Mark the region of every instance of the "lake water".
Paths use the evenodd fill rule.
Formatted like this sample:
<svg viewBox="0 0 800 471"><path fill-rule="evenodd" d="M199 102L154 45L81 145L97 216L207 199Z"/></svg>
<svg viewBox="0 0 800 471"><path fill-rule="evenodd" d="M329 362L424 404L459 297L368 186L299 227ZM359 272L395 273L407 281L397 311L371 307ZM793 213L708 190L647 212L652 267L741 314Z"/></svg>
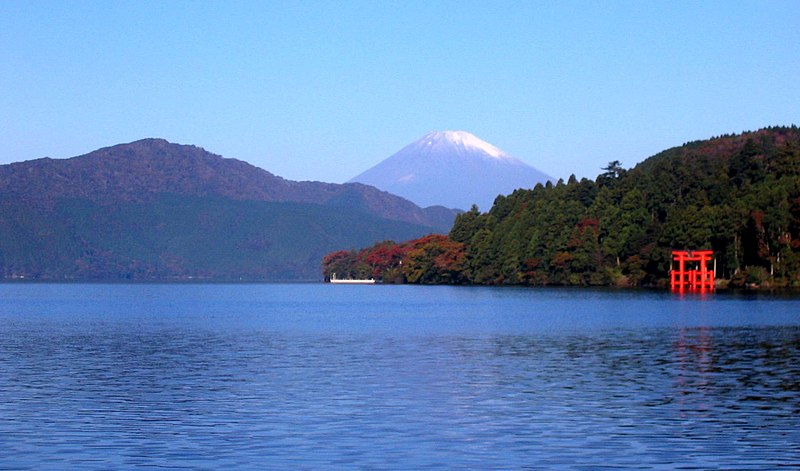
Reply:
<svg viewBox="0 0 800 471"><path fill-rule="evenodd" d="M0 284L0 469L208 468L213 469L279 468L322 469L524 468L761 469L800 465L800 299L790 297L733 295L679 296L664 292L446 287L297 285L150 285Z"/></svg>

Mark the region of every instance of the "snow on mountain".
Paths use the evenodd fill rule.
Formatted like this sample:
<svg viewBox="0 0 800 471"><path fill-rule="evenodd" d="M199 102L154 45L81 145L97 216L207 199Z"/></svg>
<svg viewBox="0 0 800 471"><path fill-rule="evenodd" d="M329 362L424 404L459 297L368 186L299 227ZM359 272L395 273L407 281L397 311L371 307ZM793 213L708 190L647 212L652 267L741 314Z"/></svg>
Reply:
<svg viewBox="0 0 800 471"><path fill-rule="evenodd" d="M445 131L443 132L433 132L423 137L428 146L432 146L436 143L443 142L464 151L471 152L477 151L482 152L491 157L501 159L510 157L501 150L470 133L463 131Z"/></svg>
<svg viewBox="0 0 800 471"><path fill-rule="evenodd" d="M435 205L440 205L452 208L468 209L475 203L483 210L488 210L498 195L511 193L518 188L529 188L552 179L549 176L511 156L495 146L465 131L443 131L429 133L368 170L353 178L350 182L364 183L408 199L423 207Z"/></svg>

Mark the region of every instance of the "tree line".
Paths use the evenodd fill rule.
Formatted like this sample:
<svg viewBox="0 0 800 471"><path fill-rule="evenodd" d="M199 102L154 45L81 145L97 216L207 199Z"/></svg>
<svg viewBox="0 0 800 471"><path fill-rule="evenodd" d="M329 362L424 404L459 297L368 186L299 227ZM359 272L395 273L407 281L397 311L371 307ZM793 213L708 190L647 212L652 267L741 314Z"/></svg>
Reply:
<svg viewBox="0 0 800 471"><path fill-rule="evenodd" d="M800 130L795 126L772 128L692 142L660 153L627 170L619 161L610 162L594 180L574 177L497 197L491 209L483 214L476 206L458 216L448 236L431 236L403 243L383 242L359 251L343 251L328 255L323 261L323 274L358 277L367 275L386 282L479 284L660 286L667 283L672 249L710 249L715 252L717 276L734 286L800 286Z"/></svg>

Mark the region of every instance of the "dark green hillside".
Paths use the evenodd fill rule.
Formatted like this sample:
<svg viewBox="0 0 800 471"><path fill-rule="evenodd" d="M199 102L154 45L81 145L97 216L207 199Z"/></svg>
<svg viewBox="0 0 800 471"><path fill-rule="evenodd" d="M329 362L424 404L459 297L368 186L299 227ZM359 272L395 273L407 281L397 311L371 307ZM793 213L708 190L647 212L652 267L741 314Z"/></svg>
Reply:
<svg viewBox="0 0 800 471"><path fill-rule="evenodd" d="M488 214L468 213L458 217L450 238L467 245L468 278L475 283L586 284L657 284L668 275L671 249L712 249L717 253L718 276L741 283L770 281L779 284L800 284L800 133L796 127L783 127L690 143L658 154L627 171L614 161L595 181L571 179L565 183L516 192L506 197L499 197Z"/></svg>
<svg viewBox="0 0 800 471"><path fill-rule="evenodd" d="M430 233L430 228L383 219L356 211L334 211L321 205L232 200L228 198L173 195L163 195L150 202L127 202L111 205L102 205L82 199L62 199L49 209L33 208L22 203L8 200L0 201L2 212L0 219L0 273L3 278L103 280L159 280L182 279L227 280L310 280L319 278L319 261L325 253L343 246L361 246L387 238L409 239Z"/></svg>
<svg viewBox="0 0 800 471"><path fill-rule="evenodd" d="M174 144L161 139L144 139L133 142L100 149L81 156L65 159L46 158L0 166L0 198L26 201L30 207L47 207L64 198L77 198L104 204L119 202L148 202L168 193L197 196L220 196L236 200L303 203L332 206L332 211L356 211L365 212L381 218L428 226L440 231L450 230L457 211L440 208L420 208L409 201L363 184L334 184L318 182L298 182L286 180L245 162L216 155L195 146Z"/></svg>
<svg viewBox="0 0 800 471"><path fill-rule="evenodd" d="M619 162L611 162L594 181L574 178L498 197L490 211L481 214L476 208L457 217L446 245L440 241L425 252L408 252L402 266L420 263L412 258L434 253L437 258L427 273L416 278L431 282L459 281L480 284L641 285L662 285L667 281L672 249L710 249L715 250L718 278L729 280L735 286L800 286L800 130L796 126L772 128L689 143L663 152L626 171ZM373 269L367 258L380 247L376 246L351 257Z"/></svg>
<svg viewBox="0 0 800 471"><path fill-rule="evenodd" d="M185 279L222 280L319 280L319 259L333 248L364 246L377 240L419 237L434 232L448 231L457 211L440 208L421 209L409 201L365 185L289 181L241 161L224 158L194 146L178 145L159 139L148 139L109 147L68 159L41 159L0 166L0 277L5 279L158 280Z"/></svg>

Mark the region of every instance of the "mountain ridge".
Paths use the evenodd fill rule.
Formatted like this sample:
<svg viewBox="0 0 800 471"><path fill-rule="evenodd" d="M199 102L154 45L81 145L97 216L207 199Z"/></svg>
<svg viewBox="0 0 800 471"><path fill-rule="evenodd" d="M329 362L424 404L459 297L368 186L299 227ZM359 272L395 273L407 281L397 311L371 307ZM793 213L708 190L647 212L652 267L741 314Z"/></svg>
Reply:
<svg viewBox="0 0 800 471"><path fill-rule="evenodd" d="M361 184L339 184L319 182L300 182L287 180L243 161L213 154L198 146L175 144L162 139L149 138L103 148L75 157L64 159L53 159L48 157L0 166L0 196L12 197L38 204L51 204L55 199L67 197L84 198L97 202L123 201L146 202L159 194L170 193L198 196L214 194L240 200L308 203L342 207L341 200L356 201L361 209L384 218L428 226L446 231L454 218L455 212L448 213L436 208L428 210L418 207L409 201L370 186Z"/></svg>

